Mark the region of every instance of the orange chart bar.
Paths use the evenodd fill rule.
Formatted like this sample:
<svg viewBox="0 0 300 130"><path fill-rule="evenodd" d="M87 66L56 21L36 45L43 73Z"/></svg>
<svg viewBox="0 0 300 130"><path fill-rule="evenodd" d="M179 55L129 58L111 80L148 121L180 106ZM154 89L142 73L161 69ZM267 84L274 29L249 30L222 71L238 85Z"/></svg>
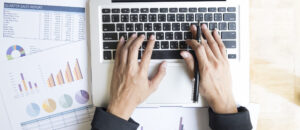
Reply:
<svg viewBox="0 0 300 130"><path fill-rule="evenodd" d="M24 73L19 74L21 75L22 82L24 86L26 92L28 90L27 87L23 74Z"/></svg>
<svg viewBox="0 0 300 130"><path fill-rule="evenodd" d="M69 63L68 61L65 73L67 79L67 83L68 81L69 83L74 81L74 80L71 70Z"/></svg>
<svg viewBox="0 0 300 130"><path fill-rule="evenodd" d="M54 79L53 74L51 74L48 79L48 85L49 87L53 87L56 86L55 83Z"/></svg>
<svg viewBox="0 0 300 130"><path fill-rule="evenodd" d="M83 79L83 78L80 67L78 60L77 58L76 61L76 62L74 70L76 72L77 80Z"/></svg>

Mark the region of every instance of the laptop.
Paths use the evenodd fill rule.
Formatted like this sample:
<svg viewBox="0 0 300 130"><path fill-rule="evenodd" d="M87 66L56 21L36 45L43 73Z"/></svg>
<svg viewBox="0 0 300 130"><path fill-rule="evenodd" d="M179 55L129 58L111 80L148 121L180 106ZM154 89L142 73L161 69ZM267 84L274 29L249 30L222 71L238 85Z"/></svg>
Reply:
<svg viewBox="0 0 300 130"><path fill-rule="evenodd" d="M161 107L165 106L170 107L208 107L206 102L200 95L198 102L194 103L192 99L193 91L193 81L188 75L187 68L185 63L179 54L183 50L190 50L184 40L192 38L189 30L190 24L195 24L200 20L202 24L206 24L211 31L216 28L220 30L220 34L226 47L233 77L233 94L238 105L247 105L249 102L249 43L248 14L248 1L236 0L91 0L89 5L90 35L92 70L92 94L94 106L104 106L108 104L110 84L111 80L115 54L118 41L121 36L127 38L134 34L140 35L144 34L146 38L140 50L142 53L145 48L147 40L152 34L156 36L156 40L149 71L149 78L157 71L158 65L164 60L168 62L167 73L156 92L155 92L142 104L138 107ZM139 53L139 58L143 54Z"/></svg>

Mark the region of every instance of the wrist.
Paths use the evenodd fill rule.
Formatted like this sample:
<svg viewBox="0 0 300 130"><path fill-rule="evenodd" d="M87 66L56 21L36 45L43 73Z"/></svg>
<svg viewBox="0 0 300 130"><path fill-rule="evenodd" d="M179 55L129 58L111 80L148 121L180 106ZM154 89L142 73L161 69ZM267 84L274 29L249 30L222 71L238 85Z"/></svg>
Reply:
<svg viewBox="0 0 300 130"><path fill-rule="evenodd" d="M135 108L136 107L132 107L129 105L123 105L119 104L113 105L115 104L109 104L107 109L107 113L108 112L116 116L125 120L129 120L130 116L131 116Z"/></svg>
<svg viewBox="0 0 300 130"><path fill-rule="evenodd" d="M212 109L215 113L222 114L229 114L236 113L238 112L237 107L237 106L234 101L233 98L232 100L226 101L220 101L220 100L213 102L214 103L210 105Z"/></svg>

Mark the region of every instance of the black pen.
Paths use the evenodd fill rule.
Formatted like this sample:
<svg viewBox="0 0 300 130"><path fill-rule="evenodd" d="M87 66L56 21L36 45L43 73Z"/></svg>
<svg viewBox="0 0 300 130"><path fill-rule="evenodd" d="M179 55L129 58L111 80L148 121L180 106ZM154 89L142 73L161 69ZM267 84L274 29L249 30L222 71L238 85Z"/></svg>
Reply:
<svg viewBox="0 0 300 130"><path fill-rule="evenodd" d="M194 90L193 101L194 103L198 102L199 96L199 84L200 76L199 71L197 58L195 54L193 54L194 58ZM196 39L198 42L199 43L200 43L201 31L201 26L200 21L198 21L197 30L197 35Z"/></svg>

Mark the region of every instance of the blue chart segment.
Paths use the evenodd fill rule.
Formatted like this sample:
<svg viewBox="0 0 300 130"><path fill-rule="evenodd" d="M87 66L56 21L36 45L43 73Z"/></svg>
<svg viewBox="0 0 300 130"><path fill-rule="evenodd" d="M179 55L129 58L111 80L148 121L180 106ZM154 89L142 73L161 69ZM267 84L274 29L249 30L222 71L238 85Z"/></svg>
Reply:
<svg viewBox="0 0 300 130"><path fill-rule="evenodd" d="M14 51L18 51L20 53L20 57L26 56L25 51L21 46L17 45L14 45L10 47L7 49L7 51L6 55L8 60L11 60L15 58L12 56L12 52Z"/></svg>
<svg viewBox="0 0 300 130"><path fill-rule="evenodd" d="M72 97L66 94L64 94L64 95L60 97L59 102L60 106L64 108L69 108L71 105L72 107L73 101Z"/></svg>
<svg viewBox="0 0 300 130"><path fill-rule="evenodd" d="M80 90L80 91L76 93L75 97L76 101L80 104L84 104L88 102L89 98L89 96L88 92L84 90Z"/></svg>
<svg viewBox="0 0 300 130"><path fill-rule="evenodd" d="M31 104L27 105L26 109L26 113L31 117L35 117L39 115L40 111L40 108L37 104L33 103L29 103Z"/></svg>

